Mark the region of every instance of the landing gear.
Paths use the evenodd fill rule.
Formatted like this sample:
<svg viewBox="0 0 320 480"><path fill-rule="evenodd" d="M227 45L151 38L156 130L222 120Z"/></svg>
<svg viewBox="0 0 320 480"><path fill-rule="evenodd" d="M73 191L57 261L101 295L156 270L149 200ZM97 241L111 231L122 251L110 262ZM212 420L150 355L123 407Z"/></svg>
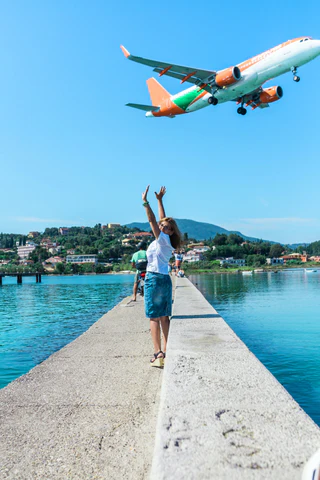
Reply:
<svg viewBox="0 0 320 480"><path fill-rule="evenodd" d="M218 99L216 97L212 96L211 95L208 99L208 103L211 105L217 105L218 103Z"/></svg>
<svg viewBox="0 0 320 480"><path fill-rule="evenodd" d="M293 79L295 82L299 82L300 81L300 77L296 75L297 73L297 67L295 66L290 68L292 69L291 70L294 76L293 75Z"/></svg>
<svg viewBox="0 0 320 480"><path fill-rule="evenodd" d="M245 108L242 106L237 109L237 113L242 115L246 115L247 111L246 108Z"/></svg>

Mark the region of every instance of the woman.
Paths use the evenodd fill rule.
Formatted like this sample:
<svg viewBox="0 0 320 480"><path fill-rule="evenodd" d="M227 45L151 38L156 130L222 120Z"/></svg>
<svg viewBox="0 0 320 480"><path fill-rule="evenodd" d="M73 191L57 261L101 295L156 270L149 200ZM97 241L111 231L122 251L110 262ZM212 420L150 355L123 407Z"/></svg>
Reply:
<svg viewBox="0 0 320 480"><path fill-rule="evenodd" d="M165 358L169 327L169 316L171 316L172 300L172 284L168 269L168 262L172 255L172 250L180 247L181 241L181 235L176 223L173 218L165 216L165 213L162 200L166 192L165 187L161 187L160 192L155 194L158 201L159 221L158 223L147 199L149 189L149 185L142 195L143 205L146 210L147 217L156 240L151 243L147 251L148 266L145 281L145 309L146 315L150 320L151 335L154 347L154 357L150 360L151 366L162 367ZM160 323L163 334L163 351L161 348L161 336Z"/></svg>
<svg viewBox="0 0 320 480"><path fill-rule="evenodd" d="M181 266L181 262L183 259L183 255L182 255L180 250L179 250L174 253L175 259L175 272L176 276L177 276L179 269L180 271Z"/></svg>

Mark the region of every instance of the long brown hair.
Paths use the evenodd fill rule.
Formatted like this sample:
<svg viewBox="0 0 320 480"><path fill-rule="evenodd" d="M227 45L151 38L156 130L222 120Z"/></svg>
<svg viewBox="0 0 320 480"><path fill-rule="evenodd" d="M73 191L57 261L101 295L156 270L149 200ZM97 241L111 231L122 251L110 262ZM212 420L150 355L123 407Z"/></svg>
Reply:
<svg viewBox="0 0 320 480"><path fill-rule="evenodd" d="M168 222L172 228L173 232L170 236L170 241L173 248L176 249L180 247L182 242L181 233L179 229L175 220L171 217L167 217L160 219L162 220L157 223L160 224L164 221Z"/></svg>

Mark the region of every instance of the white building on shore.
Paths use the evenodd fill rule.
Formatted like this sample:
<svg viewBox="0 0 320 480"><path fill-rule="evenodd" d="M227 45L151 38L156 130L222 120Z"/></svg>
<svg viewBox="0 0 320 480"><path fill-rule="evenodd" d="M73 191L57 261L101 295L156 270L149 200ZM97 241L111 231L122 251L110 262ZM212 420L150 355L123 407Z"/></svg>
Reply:
<svg viewBox="0 0 320 480"><path fill-rule="evenodd" d="M28 258L29 254L33 252L35 249L37 245L33 242L31 242L27 241L25 246L17 246L17 253L20 259L24 259Z"/></svg>
<svg viewBox="0 0 320 480"><path fill-rule="evenodd" d="M98 262L98 256L94 254L86 254L88 255L82 254L84 255L67 255L66 260L67 263L72 263L81 264L92 263L96 265Z"/></svg>
<svg viewBox="0 0 320 480"><path fill-rule="evenodd" d="M219 261L221 266L226 265L230 265L245 266L245 260L243 259L235 259L232 257L228 257Z"/></svg>
<svg viewBox="0 0 320 480"><path fill-rule="evenodd" d="M190 250L190 251L183 255L183 262L191 263L201 261L199 260L203 260L203 256L202 254L197 252L194 250Z"/></svg>
<svg viewBox="0 0 320 480"><path fill-rule="evenodd" d="M275 258L268 258L266 259L266 263L269 265L276 265L280 264L283 265L284 263L284 259L282 258L277 258L273 257Z"/></svg>

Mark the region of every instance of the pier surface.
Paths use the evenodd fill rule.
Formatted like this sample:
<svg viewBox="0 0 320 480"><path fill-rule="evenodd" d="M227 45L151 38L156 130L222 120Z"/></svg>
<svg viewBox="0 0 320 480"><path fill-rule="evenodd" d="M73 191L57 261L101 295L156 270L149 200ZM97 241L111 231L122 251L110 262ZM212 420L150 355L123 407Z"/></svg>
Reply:
<svg viewBox="0 0 320 480"><path fill-rule="evenodd" d="M177 283L173 316L171 322L167 357L163 380L155 452L151 476L151 480L169 480L174 479L193 480L253 480L300 480L304 464L320 446L320 429L299 406L282 386L248 349L188 279L179 279Z"/></svg>
<svg viewBox="0 0 320 480"><path fill-rule="evenodd" d="M16 480L65 480L140 479L149 478L153 452L160 390L163 371L148 366L153 351L149 329L149 321L145 318L142 299L139 295L136 303L127 298L100 319L84 334L23 376L16 380L0 391L0 478Z"/></svg>
<svg viewBox="0 0 320 480"><path fill-rule="evenodd" d="M0 391L0 480L77 480L112 479L193 480L279 480L300 480L303 466L308 459L320 446L320 430L288 393L248 349L188 279L177 279L165 370L150 368L149 361L152 351L148 320L145 320L141 296L136 303L127 298L100 319L84 334L23 376Z"/></svg>

